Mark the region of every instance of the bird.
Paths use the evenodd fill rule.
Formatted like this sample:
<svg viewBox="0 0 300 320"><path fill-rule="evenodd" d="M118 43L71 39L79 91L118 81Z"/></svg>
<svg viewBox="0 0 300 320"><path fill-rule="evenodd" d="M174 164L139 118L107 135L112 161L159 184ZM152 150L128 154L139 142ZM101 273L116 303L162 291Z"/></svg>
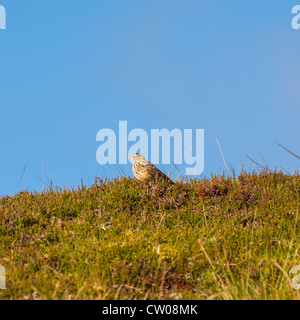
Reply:
<svg viewBox="0 0 300 320"><path fill-rule="evenodd" d="M133 162L133 165L132 170L136 179L143 182L149 182L160 179L165 180L173 185L173 181L161 171L157 168L150 162L146 160L145 159L143 155L139 153L136 153L127 158Z"/></svg>

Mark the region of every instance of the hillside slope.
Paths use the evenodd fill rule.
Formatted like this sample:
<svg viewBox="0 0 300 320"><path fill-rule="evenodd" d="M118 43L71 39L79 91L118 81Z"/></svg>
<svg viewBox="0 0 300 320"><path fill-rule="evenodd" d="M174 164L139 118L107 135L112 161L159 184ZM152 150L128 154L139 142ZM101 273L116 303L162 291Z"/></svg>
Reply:
<svg viewBox="0 0 300 320"><path fill-rule="evenodd" d="M199 181L193 180L188 183L178 182L171 186L164 182L149 187L132 179L123 178L112 181L101 181L89 188L82 186L75 190L48 190L43 193L21 192L11 197L0 198L0 264L6 268L6 290L0 290L0 299L296 299L300 299L300 290L293 289L291 280L295 275L289 276L290 268L300 264L299 214L300 202L300 174L286 175L281 172L262 172L260 173L243 173L236 178L213 177Z"/></svg>

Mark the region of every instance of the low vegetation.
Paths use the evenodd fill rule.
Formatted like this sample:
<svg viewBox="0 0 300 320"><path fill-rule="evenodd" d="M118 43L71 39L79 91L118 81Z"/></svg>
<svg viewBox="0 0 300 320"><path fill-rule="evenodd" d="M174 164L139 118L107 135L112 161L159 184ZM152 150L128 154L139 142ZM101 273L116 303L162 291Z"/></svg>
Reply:
<svg viewBox="0 0 300 320"><path fill-rule="evenodd" d="M0 299L242 299L300 299L300 291L293 288L293 278L298 274L290 274L291 268L300 264L299 212L300 204L300 177L298 173L288 175L281 172L270 172L265 170L258 174L242 172L238 177L213 176L208 179L177 182L172 186L163 181L152 185L146 185L133 179L98 180L89 188L83 185L75 189L67 190L50 188L43 193L23 191L17 194L0 198L0 264L6 268L6 290L0 290Z"/></svg>

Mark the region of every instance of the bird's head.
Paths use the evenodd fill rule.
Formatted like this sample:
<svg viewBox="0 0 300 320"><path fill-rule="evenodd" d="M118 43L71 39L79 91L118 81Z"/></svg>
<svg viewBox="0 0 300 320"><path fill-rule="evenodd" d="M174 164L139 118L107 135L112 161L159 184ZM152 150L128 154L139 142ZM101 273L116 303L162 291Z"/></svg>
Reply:
<svg viewBox="0 0 300 320"><path fill-rule="evenodd" d="M136 153L127 158L130 159L133 163L137 163L145 161L145 159L143 155L139 153Z"/></svg>

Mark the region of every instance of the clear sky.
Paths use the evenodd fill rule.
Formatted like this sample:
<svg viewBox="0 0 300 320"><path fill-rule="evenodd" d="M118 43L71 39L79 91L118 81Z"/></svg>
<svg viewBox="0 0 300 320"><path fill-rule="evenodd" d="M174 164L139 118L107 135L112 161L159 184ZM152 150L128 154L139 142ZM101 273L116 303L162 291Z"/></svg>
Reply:
<svg viewBox="0 0 300 320"><path fill-rule="evenodd" d="M1 121L0 194L12 194L23 189L42 191L43 182L42 159L43 154L45 186L51 181L60 187L78 185L82 179L87 184L94 181L94 176L115 176L112 169L97 164L95 153L100 144L96 139L97 132L104 127L118 131L119 120L128 120L128 129L141 128L149 131L153 128L205 129L205 176L210 176L211 172L219 174L226 170L216 141L218 137L228 167L240 170L242 163L247 170L255 168L245 153L261 164L266 162L270 168L281 167L290 172L300 169L300 161L279 147L275 140L300 155L299 137L300 93L300 31L291 27L292 7L300 2L285 0L244 1L238 0L125 0L42 0L0 0L0 4L6 7L7 30L0 30L0 99ZM130 163L124 166L127 175L132 175ZM26 163L26 168L19 187L17 187Z"/></svg>

